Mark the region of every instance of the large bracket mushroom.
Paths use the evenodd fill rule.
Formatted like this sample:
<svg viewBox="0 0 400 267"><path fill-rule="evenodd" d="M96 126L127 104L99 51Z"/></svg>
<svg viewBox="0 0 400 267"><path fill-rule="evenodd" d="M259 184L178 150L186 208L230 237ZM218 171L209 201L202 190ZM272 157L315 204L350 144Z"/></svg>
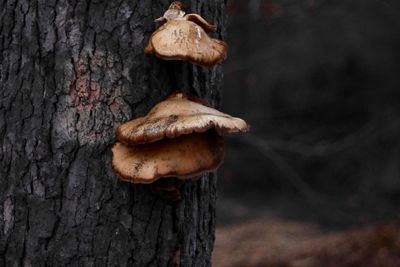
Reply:
<svg viewBox="0 0 400 267"><path fill-rule="evenodd" d="M177 177L181 179L190 179L206 172L214 171L222 162L224 153L222 134L249 131L249 125L241 119L233 117L205 105L199 99L190 99L181 93L176 93L154 106L146 116L133 120L122 125L117 130L117 138L119 142L113 148L113 159L112 164L114 172L123 180L133 183L151 183L163 177Z"/></svg>
<svg viewBox="0 0 400 267"><path fill-rule="evenodd" d="M165 22L162 26L153 33L144 52L150 54L154 54L158 57L165 60L185 60L197 65L211 67L225 59L227 52L227 44L221 40L210 38L207 34L215 29L215 26L209 23L198 14L186 14L183 10L183 5L178 1L174 1L169 7L162 17L155 20L155 22Z"/></svg>

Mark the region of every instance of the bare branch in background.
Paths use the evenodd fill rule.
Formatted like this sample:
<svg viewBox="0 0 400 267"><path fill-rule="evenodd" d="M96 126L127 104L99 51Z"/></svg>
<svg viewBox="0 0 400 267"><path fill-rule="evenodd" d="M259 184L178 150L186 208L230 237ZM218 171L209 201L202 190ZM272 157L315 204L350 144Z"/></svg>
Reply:
<svg viewBox="0 0 400 267"><path fill-rule="evenodd" d="M301 195L305 197L310 203L317 203L322 198L318 194L311 189L303 180L300 176L287 162L283 157L274 151L274 150L267 141L255 135L248 134L241 137L240 140L241 141L252 146L274 163L277 168L283 173L293 187L297 189Z"/></svg>

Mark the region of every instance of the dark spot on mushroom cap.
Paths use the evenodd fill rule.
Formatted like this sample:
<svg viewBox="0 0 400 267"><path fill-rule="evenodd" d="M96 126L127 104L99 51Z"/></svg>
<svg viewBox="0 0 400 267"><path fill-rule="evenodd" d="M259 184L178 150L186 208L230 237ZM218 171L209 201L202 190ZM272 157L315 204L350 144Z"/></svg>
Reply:
<svg viewBox="0 0 400 267"><path fill-rule="evenodd" d="M179 117L178 115L171 115L168 117L167 124L171 124L177 122Z"/></svg>
<svg viewBox="0 0 400 267"><path fill-rule="evenodd" d="M134 165L135 171L138 172L139 172L142 167L144 163L145 162L139 162L135 164Z"/></svg>

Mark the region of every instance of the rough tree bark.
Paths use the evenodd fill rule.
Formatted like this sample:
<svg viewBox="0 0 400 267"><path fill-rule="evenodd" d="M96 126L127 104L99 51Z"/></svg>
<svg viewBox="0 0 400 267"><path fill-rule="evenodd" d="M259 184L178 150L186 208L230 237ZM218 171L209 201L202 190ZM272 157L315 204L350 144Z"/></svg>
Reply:
<svg viewBox="0 0 400 267"><path fill-rule="evenodd" d="M208 99L213 106L219 104L222 75L220 67L209 70L179 62L163 62L142 52L151 33L156 27L152 20L161 15L170 2L165 0L0 0L0 52L0 192L0 266L176 266L209 266L214 239L216 188L215 175L205 175L198 181L186 183L182 189L182 200L174 204L166 203L150 192L149 186L131 184L118 181L110 167L111 153L110 149L115 140L115 128L123 122L145 114L152 106L176 89ZM185 2L188 10L199 13L219 27L215 37L221 38L223 34L226 0L203 1L192 0Z"/></svg>

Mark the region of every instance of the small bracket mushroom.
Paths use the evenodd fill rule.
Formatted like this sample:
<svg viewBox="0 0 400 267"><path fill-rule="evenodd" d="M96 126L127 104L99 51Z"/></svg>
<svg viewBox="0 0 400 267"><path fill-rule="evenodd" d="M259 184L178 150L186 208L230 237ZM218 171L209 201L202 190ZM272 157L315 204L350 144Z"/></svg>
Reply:
<svg viewBox="0 0 400 267"><path fill-rule="evenodd" d="M170 6L163 16L155 20L155 22L166 22L162 26L153 33L145 49L145 53L150 54L154 54L158 57L165 60L185 60L197 65L211 67L224 60L226 57L228 47L226 43L220 40L211 38L206 34L216 29L215 26L209 23L198 14L186 14L182 9L182 5L179 1L175 1Z"/></svg>

